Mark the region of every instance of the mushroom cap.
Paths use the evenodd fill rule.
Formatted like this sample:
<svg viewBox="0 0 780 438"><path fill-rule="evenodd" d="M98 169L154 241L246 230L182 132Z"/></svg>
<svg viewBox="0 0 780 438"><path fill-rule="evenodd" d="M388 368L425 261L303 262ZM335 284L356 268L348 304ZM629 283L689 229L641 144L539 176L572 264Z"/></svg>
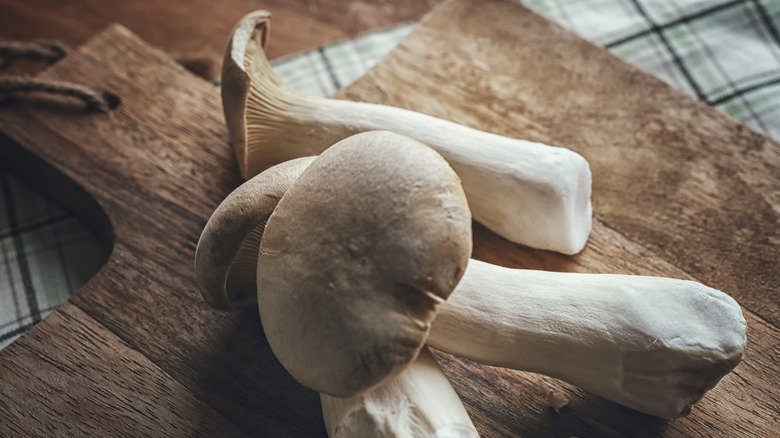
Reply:
<svg viewBox="0 0 780 438"><path fill-rule="evenodd" d="M306 157L285 162L270 168L242 184L223 200L212 214L202 232L197 245L195 259L195 274L203 298L211 306L220 310L233 310L256 302L256 277L257 255L264 226L282 196L308 165L313 161L315 157Z"/></svg>
<svg viewBox="0 0 780 438"><path fill-rule="evenodd" d="M339 397L350 396L369 388L400 371L416 357L428 334L439 304L448 297L462 276L471 252L471 217L459 178L439 154L416 140L390 132L372 131L352 136L330 147L313 162L283 196L266 225L258 257L257 276L258 303L262 323L271 348L284 367L305 387Z"/></svg>

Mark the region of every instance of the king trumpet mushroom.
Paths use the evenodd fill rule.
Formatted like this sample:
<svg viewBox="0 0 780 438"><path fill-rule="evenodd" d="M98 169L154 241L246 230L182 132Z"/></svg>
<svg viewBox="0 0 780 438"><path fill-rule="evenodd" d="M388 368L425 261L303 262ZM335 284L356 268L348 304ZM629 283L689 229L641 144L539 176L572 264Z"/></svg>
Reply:
<svg viewBox="0 0 780 438"><path fill-rule="evenodd" d="M747 326L739 305L726 294L692 281L657 277L599 274L560 273L504 268L470 259L463 276L447 301L441 302L426 342L438 349L482 363L549 375L579 386L595 394L645 413L665 418L679 417L689 412L691 406L739 363L745 348ZM250 208L230 208L234 213L258 216L236 219L241 224L256 223L260 229L273 208L272 202L264 202L262 215ZM261 174L244 185L271 184L270 192L277 193L297 184L291 174L280 182L262 178ZM227 283L213 289L202 289L204 295L232 296L238 301L245 292L226 292ZM376 185L373 195L387 199L398 195L391 185L383 187ZM263 294L260 279L243 270L239 275L248 277L234 284L258 284L258 294ZM350 214L336 202L321 216ZM258 252L258 238L241 246L249 254ZM208 246L211 236L204 233L199 244ZM247 232L248 226L235 234L240 241ZM308 187L316 186L324 181L308 181ZM332 245L344 245L344 241L332 240ZM261 194L265 189L257 186L256 191ZM365 140L375 133L362 135ZM222 204L217 211L229 208ZM346 188L343 197L350 196Z"/></svg>
<svg viewBox="0 0 780 438"><path fill-rule="evenodd" d="M222 100L226 121L241 173L247 179L272 165L294 158L319 154L329 146L356 133L373 130L388 130L416 139L431 147L447 160L460 178L474 219L508 240L536 248L572 254L582 251L591 229L591 175L588 163L582 156L568 149L496 135L412 111L389 106L307 96L286 85L272 70L265 53L271 15L266 11L255 11L242 18L233 30L223 62L222 79Z"/></svg>

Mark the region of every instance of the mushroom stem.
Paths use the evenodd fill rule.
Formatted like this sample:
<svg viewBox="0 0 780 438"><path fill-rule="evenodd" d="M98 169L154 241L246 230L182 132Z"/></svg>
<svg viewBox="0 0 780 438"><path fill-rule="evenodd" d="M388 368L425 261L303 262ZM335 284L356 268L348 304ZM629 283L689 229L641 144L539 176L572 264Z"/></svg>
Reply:
<svg viewBox="0 0 780 438"><path fill-rule="evenodd" d="M427 348L423 348L415 361L410 364L403 372L368 390L352 397L340 398L320 393L323 415L329 438L369 437L382 438L478 438L478 434L461 401L433 356Z"/></svg>
<svg viewBox="0 0 780 438"><path fill-rule="evenodd" d="M595 394L645 413L665 418L673 418L688 414L691 406L740 362L746 343L746 322L736 301L724 293L692 281L655 277L620 275L561 273L504 268L471 259L455 291L440 307L426 344L441 350L485 364L535 372L561 379Z"/></svg>
<svg viewBox="0 0 780 438"><path fill-rule="evenodd" d="M263 48L267 41L270 13L259 11L246 16L236 27L223 65L222 94L225 115L242 174L246 179L274 164L297 157L318 154L331 145L356 133L373 130L388 130L419 140L434 149L446 159L461 179L474 219L498 234L514 242L537 248L572 254L582 251L591 229L591 175L588 163L582 156L568 149L492 134L416 112L389 106L307 96L286 85L272 70Z"/></svg>

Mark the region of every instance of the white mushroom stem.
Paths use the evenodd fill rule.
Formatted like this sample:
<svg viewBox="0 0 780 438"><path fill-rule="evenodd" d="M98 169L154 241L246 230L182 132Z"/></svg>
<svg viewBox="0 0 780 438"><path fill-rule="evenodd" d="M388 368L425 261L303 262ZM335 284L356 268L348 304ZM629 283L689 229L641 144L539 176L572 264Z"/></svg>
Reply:
<svg viewBox="0 0 780 438"><path fill-rule="evenodd" d="M687 414L691 406L740 362L746 343L746 322L736 301L724 293L692 281L655 277L619 275L560 273L504 268L470 259L463 278L448 300L440 306L427 341L428 345L485 364L535 372L561 379L595 394L642 412L664 418L674 418Z"/></svg>
<svg viewBox="0 0 780 438"><path fill-rule="evenodd" d="M223 64L222 95L227 123L243 177L248 178L274 164L298 157L318 154L334 143L359 132L374 130L388 130L414 138L430 146L445 158L461 179L474 219L511 241L537 248L572 254L582 251L591 229L591 175L588 163L582 156L568 149L492 134L412 111L388 106L307 96L289 87L273 72L265 54L270 14L260 10L247 16L236 26Z"/></svg>
<svg viewBox="0 0 780 438"><path fill-rule="evenodd" d="M342 398L321 394L322 410L328 437L335 438L478 438L478 434L457 394L451 386L446 376L428 349L424 347L415 361L402 372L379 385L352 397Z"/></svg>

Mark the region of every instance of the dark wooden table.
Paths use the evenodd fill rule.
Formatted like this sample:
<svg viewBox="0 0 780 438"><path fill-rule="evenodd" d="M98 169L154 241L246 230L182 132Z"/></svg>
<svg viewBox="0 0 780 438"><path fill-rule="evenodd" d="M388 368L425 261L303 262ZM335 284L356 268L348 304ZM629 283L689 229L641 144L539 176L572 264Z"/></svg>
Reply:
<svg viewBox="0 0 780 438"><path fill-rule="evenodd" d="M274 58L306 50L371 31L418 19L442 0L270 0L266 1L238 0L215 1L195 0L106 2L98 0L77 0L73 1L41 0L30 1L0 0L0 39L23 40L46 38L55 39L76 47L112 23L121 23L150 44L163 49L173 56L205 56L221 60L229 32L241 17L252 10L265 9L273 12L274 43L268 49L269 57Z"/></svg>
<svg viewBox="0 0 780 438"><path fill-rule="evenodd" d="M475 224L475 257L506 266L569 271L661 275L694 279L730 293L743 305L750 329L745 360L684 419L665 421L633 412L550 378L475 364L443 354L437 355L484 437L655 436L777 437L780 399L780 304L777 237L780 220L780 146L508 0L450 0L434 10L388 59L342 93L343 98L394 104L502 134L570 147L588 158L594 174L594 230L585 251L572 258L513 245ZM324 436L317 394L296 385L272 356L255 311L225 314L207 308L193 281L192 258L199 233L217 203L240 182L228 142L216 89L125 28L113 25L43 74L47 78L74 80L117 93L122 103L107 115L88 114L38 102L0 110L0 160L13 164L27 179L74 208L113 248L108 263L75 298L0 353L0 436L233 436L298 437ZM572 402L558 414L551 410L543 396L550 389L564 391ZM60 14L44 11L50 22L68 22ZM188 48L183 37L170 51Z"/></svg>

